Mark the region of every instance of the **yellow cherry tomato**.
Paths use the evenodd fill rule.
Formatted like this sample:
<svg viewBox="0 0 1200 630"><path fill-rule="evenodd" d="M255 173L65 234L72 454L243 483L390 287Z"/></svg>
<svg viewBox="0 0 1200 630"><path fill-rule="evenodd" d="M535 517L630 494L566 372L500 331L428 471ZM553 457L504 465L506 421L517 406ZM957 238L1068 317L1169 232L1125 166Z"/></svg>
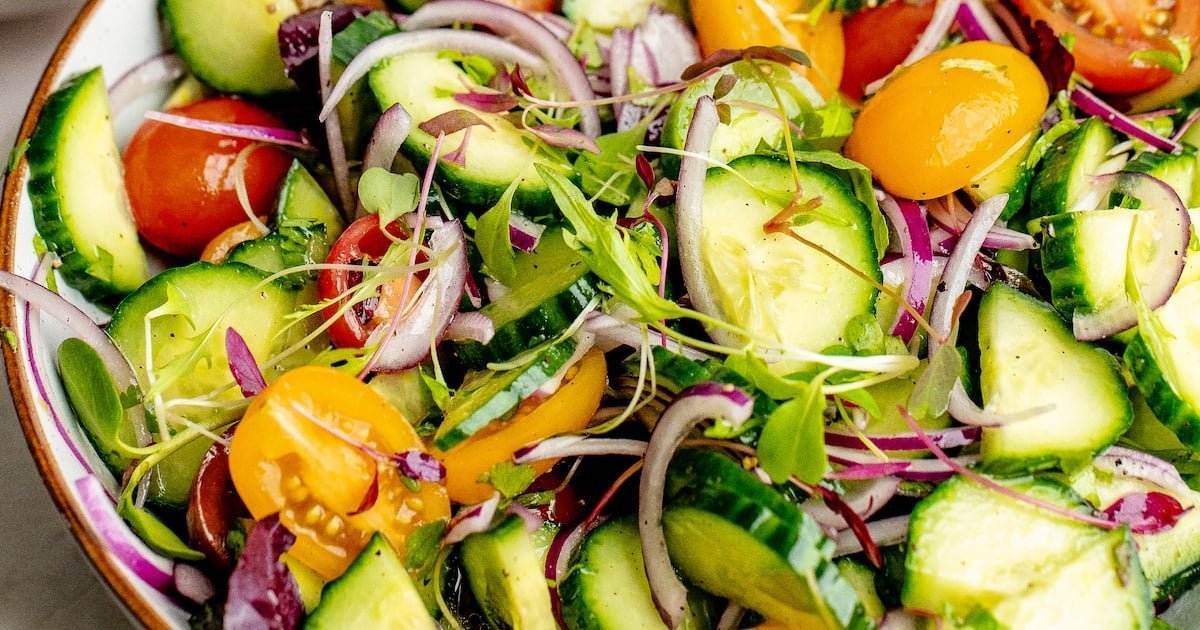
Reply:
<svg viewBox="0 0 1200 630"><path fill-rule="evenodd" d="M843 73L845 53L841 14L829 11L823 13L815 25L811 25L807 17L796 12L802 7L802 0L691 0L690 7L703 55L708 55L720 49L741 49L753 46L783 46L804 51L812 60L812 67L802 71L826 98L835 94Z"/></svg>
<svg viewBox="0 0 1200 630"><path fill-rule="evenodd" d="M244 241L254 240L266 234L257 226L266 222L266 217L259 216L259 225L251 221L247 221L233 225L220 233L207 244L200 256L200 260L216 264L223 262L231 250Z"/></svg>
<svg viewBox="0 0 1200 630"><path fill-rule="evenodd" d="M554 394L529 409L522 406L511 420L494 423L448 451L437 455L445 464L447 488L450 496L455 502L467 504L480 502L490 497L496 490L490 485L479 480L497 464L508 460L523 446L560 434L578 431L586 428L599 406L606 384L607 368L603 353L593 349L568 371L564 383ZM549 471L558 460L545 460L531 464L539 476Z"/></svg>
<svg viewBox="0 0 1200 630"><path fill-rule="evenodd" d="M896 73L863 107L845 147L846 155L866 165L887 191L905 198L922 200L944 196L965 186L1003 159L1008 151L1038 125L1049 98L1047 83L1033 62L1016 48L989 42L977 41L954 46L931 55Z"/></svg>
<svg viewBox="0 0 1200 630"><path fill-rule="evenodd" d="M353 377L330 368L308 366L289 371L256 396L235 431L230 447L230 473L236 490L255 519L278 513L281 523L297 537L289 554L328 580L340 575L375 532L381 532L402 554L407 536L419 526L449 516L449 503L443 485L419 481L415 492L408 487L395 466L375 459L347 440L346 436L385 454L423 448L422 442L405 418L375 391ZM378 495L373 505L360 511L375 482Z"/></svg>

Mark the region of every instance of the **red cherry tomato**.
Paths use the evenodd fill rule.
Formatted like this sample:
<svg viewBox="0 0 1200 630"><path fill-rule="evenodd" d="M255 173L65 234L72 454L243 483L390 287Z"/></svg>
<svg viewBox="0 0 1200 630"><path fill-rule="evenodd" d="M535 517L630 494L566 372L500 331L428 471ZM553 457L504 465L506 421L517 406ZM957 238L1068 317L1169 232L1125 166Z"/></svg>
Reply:
<svg viewBox="0 0 1200 630"><path fill-rule="evenodd" d="M1174 75L1170 70L1141 59L1131 58L1136 52L1156 49L1175 53L1170 37L1185 38L1194 51L1200 43L1200 3L1195 0L1175 0L1168 2L1153 0L1075 0L1071 2L1052 2L1048 0L1016 0L1019 9L1032 20L1044 20L1058 35L1071 34L1075 39L1072 51L1076 60L1076 70L1103 92L1128 94L1143 91L1164 83Z"/></svg>
<svg viewBox="0 0 1200 630"><path fill-rule="evenodd" d="M845 50L855 52L846 56L840 89L843 94L856 100L863 99L865 86L887 75L905 59L931 21L937 3L931 0L921 0L913 3L908 0L893 0L876 8L863 10L850 16L844 23ZM887 33L887 37L881 37L880 33Z"/></svg>
<svg viewBox="0 0 1200 630"><path fill-rule="evenodd" d="M205 554L209 562L218 569L228 570L233 567L226 540L235 519L249 514L236 493L232 483L229 465L229 449L226 443L214 442L204 456L189 494L186 522L191 545ZM231 437L231 432L227 432L225 438Z"/></svg>
<svg viewBox="0 0 1200 630"><path fill-rule="evenodd" d="M125 179L133 213L139 232L145 240L168 254L196 259L211 240L225 230L248 219L236 193L235 163L239 153L252 142L147 120L135 134L124 153ZM244 176L249 202L257 215L270 215L272 202L292 160L287 153L273 147L262 147L248 156ZM230 123L280 127L284 124L271 113L238 98L220 97L200 101L175 109L170 113L191 118Z"/></svg>
<svg viewBox="0 0 1200 630"><path fill-rule="evenodd" d="M327 332L335 346L343 348L359 348L364 346L372 331L380 325L387 323L395 312L402 296L405 281L403 277L383 284L379 289L378 296L357 302L338 317L338 312L349 297L347 292L362 282L363 273L345 270L323 270L319 273L317 285L319 296L322 301L338 298L343 299L323 309L322 316L327 320L334 320ZM369 215L355 221L345 230L332 247L326 261L332 264L370 264L378 262L393 243L393 238L409 238L395 222L388 227L391 237L384 233L377 215ZM419 278L415 278L408 290L413 296L419 286Z"/></svg>

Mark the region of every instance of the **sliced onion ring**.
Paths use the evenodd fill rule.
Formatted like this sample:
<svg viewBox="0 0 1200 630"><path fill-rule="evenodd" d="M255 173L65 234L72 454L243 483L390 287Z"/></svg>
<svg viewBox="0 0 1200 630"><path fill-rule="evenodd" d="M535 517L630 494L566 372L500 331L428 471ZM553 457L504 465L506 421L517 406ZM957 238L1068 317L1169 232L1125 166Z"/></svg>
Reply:
<svg viewBox="0 0 1200 630"><path fill-rule="evenodd" d="M1175 466L1161 459L1140 451L1114 445L1097 457L1093 464L1096 468L1119 476L1135 478L1151 483L1171 492L1180 498L1188 499L1192 503L1196 503L1196 494L1184 481Z"/></svg>
<svg viewBox="0 0 1200 630"><path fill-rule="evenodd" d="M455 544L460 542L470 535L487 531L497 511L500 498L499 494L493 494L493 496L481 503L461 508L448 525L444 538L444 544Z"/></svg>
<svg viewBox="0 0 1200 630"><path fill-rule="evenodd" d="M574 100L587 101L595 99L595 94L581 64L561 40L539 21L520 11L497 3L480 0L440 0L425 5L410 16L403 24L404 30L411 31L469 23L481 25L501 35L513 37L516 41L541 56L553 70L559 81ZM595 137L601 134L600 116L595 106L580 108L582 128L587 135Z"/></svg>
<svg viewBox="0 0 1200 630"><path fill-rule="evenodd" d="M409 134L412 124L412 118L404 107L397 102L385 110L374 126L364 154L362 168L364 172L374 167L390 170L392 163Z"/></svg>
<svg viewBox="0 0 1200 630"><path fill-rule="evenodd" d="M908 524L910 519L910 515L903 515L867 523L867 528L873 541L879 546L888 546L897 544L904 541L907 537ZM837 534L834 556L838 557L855 553L861 552L863 548L861 541L848 529Z"/></svg>
<svg viewBox="0 0 1200 630"><path fill-rule="evenodd" d="M1153 257L1142 270L1135 268L1136 276L1140 279L1142 296L1150 310L1162 306L1172 295L1182 274L1191 233L1191 221L1186 206L1171 187L1160 180L1143 173L1126 172L1094 177L1093 182L1099 190L1107 190L1101 198L1117 192L1140 200L1140 208L1152 210L1153 223L1145 227L1156 237ZM1088 314L1074 313L1073 324L1075 337L1080 340L1093 341L1109 337L1137 325L1137 310L1131 300L1116 300L1103 310Z"/></svg>
<svg viewBox="0 0 1200 630"><path fill-rule="evenodd" d="M688 433L701 421L721 418L735 428L749 419L753 409L753 399L735 387L714 383L703 383L684 390L666 410L659 420L649 442L639 488L638 517L644 564L653 599L663 619L671 629L677 627L687 611L687 589L676 575L668 554L662 523L664 496L667 470L673 456Z"/></svg>
<svg viewBox="0 0 1200 630"><path fill-rule="evenodd" d="M900 483L899 478L889 477L879 477L853 487L841 498L846 506L864 519L870 518L896 496ZM830 531L840 531L849 527L845 519L826 504L820 496L815 495L802 504L802 508L824 528Z"/></svg>
<svg viewBox="0 0 1200 630"><path fill-rule="evenodd" d="M1078 86L1070 93L1071 100L1081 111L1100 118L1115 130L1132 138L1146 143L1160 150L1175 153L1179 152L1183 148L1178 142L1172 139L1162 137L1143 127L1092 92L1083 86Z"/></svg>
<svg viewBox="0 0 1200 630"><path fill-rule="evenodd" d="M927 436L942 449L961 447L978 441L982 430L978 427L965 426L926 432ZM924 442L914 433L886 435L867 435L866 437L874 447L882 451L896 451L925 450ZM831 446L864 450L870 448L857 435L829 430L825 432L825 443Z"/></svg>
<svg viewBox="0 0 1200 630"><path fill-rule="evenodd" d="M882 191L877 191L881 208L892 223L897 232L904 256L910 265L903 298L916 311L923 314L933 285L933 251L928 224L923 207L915 201L897 199ZM891 335L898 336L907 344L918 329L918 322L907 309L900 308L889 331Z"/></svg>
<svg viewBox="0 0 1200 630"><path fill-rule="evenodd" d="M631 439L601 438L591 438L575 435L550 438L518 450L513 454L513 462L517 464L526 464L537 461L577 456L604 455L619 455L640 457L644 455L647 449L647 442Z"/></svg>
<svg viewBox="0 0 1200 630"><path fill-rule="evenodd" d="M156 554L132 533L118 515L114 506L100 481L91 475L74 480L74 486L91 524L105 543L106 551L113 554L117 560L146 584L162 593L169 593L174 581L173 562Z"/></svg>
<svg viewBox="0 0 1200 630"><path fill-rule="evenodd" d="M454 317L446 331L445 338L452 340L472 340L486 345L495 334L495 325L492 319L486 315L477 311L472 312L459 312Z"/></svg>
<svg viewBox="0 0 1200 630"><path fill-rule="evenodd" d="M290 129L253 125L219 122L193 118L153 110L145 113L145 119L191 130L294 148L309 151L315 150L314 146L299 132Z"/></svg>
<svg viewBox="0 0 1200 630"><path fill-rule="evenodd" d="M151 58L139 64L120 77L109 90L110 107L114 116L118 116L135 101L153 90L166 86L183 77L187 71L186 65L178 55L171 53L165 53Z"/></svg>

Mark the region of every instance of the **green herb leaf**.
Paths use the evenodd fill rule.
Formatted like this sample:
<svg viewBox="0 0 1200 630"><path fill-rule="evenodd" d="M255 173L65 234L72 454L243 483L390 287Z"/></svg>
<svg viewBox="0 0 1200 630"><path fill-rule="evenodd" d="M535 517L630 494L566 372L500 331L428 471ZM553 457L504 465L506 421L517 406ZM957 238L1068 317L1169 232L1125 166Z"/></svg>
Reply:
<svg viewBox="0 0 1200 630"><path fill-rule="evenodd" d="M806 115L804 127L805 134L803 140L807 144L819 149L839 151L846 138L850 135L854 124L853 110L847 102L839 97L835 97L821 107L815 109Z"/></svg>
<svg viewBox="0 0 1200 630"><path fill-rule="evenodd" d="M820 482L828 467L828 463L824 440L824 400L818 383L809 384L807 394L781 404L767 420L758 443L758 456L760 465L775 483L783 483L793 474L805 483L814 484Z"/></svg>
<svg viewBox="0 0 1200 630"><path fill-rule="evenodd" d="M868 389L861 389L851 390L837 394L837 398L850 402L866 411L869 416L873 418L879 418L883 416L883 412L875 398Z"/></svg>
<svg viewBox="0 0 1200 630"><path fill-rule="evenodd" d="M135 506L129 494L123 494L118 504L117 509L120 516L129 524L131 528L148 546L167 557L192 561L199 561L205 558L204 554L187 546L177 534L149 511Z"/></svg>
<svg viewBox="0 0 1200 630"><path fill-rule="evenodd" d="M520 179L516 179L509 186L496 204L478 218L475 234L475 242L482 258L485 272L502 283L508 284L514 280L516 275L516 255L513 249L510 232L510 223L512 212L512 201Z"/></svg>
<svg viewBox="0 0 1200 630"><path fill-rule="evenodd" d="M415 573L423 573L432 568L441 547L441 540L447 523L445 519L441 519L420 526L411 533L406 542L406 551L404 559L404 564L409 571Z"/></svg>
<svg viewBox="0 0 1200 630"><path fill-rule="evenodd" d="M486 85L495 75L497 70L494 64L488 59L480 55L465 53L455 50L444 50L438 53L438 59L448 59L458 64L467 74L471 81L477 85Z"/></svg>
<svg viewBox="0 0 1200 630"><path fill-rule="evenodd" d="M384 12L373 12L356 19L343 29L334 35L331 48L332 58L339 64L346 66L364 49L370 44L382 37L400 31L396 21Z"/></svg>
<svg viewBox="0 0 1200 630"><path fill-rule="evenodd" d="M867 167L834 151L820 150L822 151L799 151L795 153L796 162L822 164L842 172L849 178L854 194L868 209L872 218L872 227L879 258L886 252L889 241L888 225L878 205L873 186L873 176Z"/></svg>
<svg viewBox="0 0 1200 630"><path fill-rule="evenodd" d="M1133 52L1129 57L1130 62L1140 62L1144 64L1156 65L1167 69L1176 74L1182 74L1190 65L1192 57L1190 38L1186 36L1173 36L1168 39L1176 50L1170 51L1159 49L1144 49Z"/></svg>
<svg viewBox="0 0 1200 630"><path fill-rule="evenodd" d="M425 386L429 391L435 405L441 410L445 410L449 402L451 391L447 385L430 374L429 375L423 367L419 369L420 378Z"/></svg>
<svg viewBox="0 0 1200 630"><path fill-rule="evenodd" d="M419 202L420 180L414 173L393 174L382 168L376 167L367 170L360 178L358 187L359 197L365 209L372 214L379 214L381 225L389 225L401 216L415 210Z"/></svg>
<svg viewBox="0 0 1200 630"><path fill-rule="evenodd" d="M29 138L24 138L14 146L10 153L7 165L6 173L10 173L16 168L28 149L30 143Z"/></svg>
<svg viewBox="0 0 1200 630"><path fill-rule="evenodd" d="M941 346L931 359L914 386L909 398L908 405L909 412L917 421L930 420L940 417L946 413L953 388L959 382L963 369L963 358L954 341L957 335L957 326L950 335L949 342Z"/></svg>
<svg viewBox="0 0 1200 630"><path fill-rule="evenodd" d="M845 337L846 341L855 354L865 356L882 354L884 350L885 338L882 328L875 314L865 313L852 318L846 325Z"/></svg>
<svg viewBox="0 0 1200 630"><path fill-rule="evenodd" d="M637 154L637 148L644 140L649 124L648 120L626 130L602 135L595 139L601 153L581 152L574 165L579 174L582 190L589 197L595 197L600 201L616 206L627 206L638 195L644 192L645 188L636 172L635 165L628 157Z"/></svg>
<svg viewBox="0 0 1200 630"><path fill-rule="evenodd" d="M0 335L2 335L4 344L11 350L17 350L18 338L15 332L10 327L0 327Z"/></svg>
<svg viewBox="0 0 1200 630"><path fill-rule="evenodd" d="M100 458L112 471L122 471L129 466L136 454L128 451L123 445L132 442L132 429L125 421L125 413L120 396L110 373L99 355L90 345L76 338L69 338L60 345L58 352L58 366L68 399L81 425Z"/></svg>
<svg viewBox="0 0 1200 630"><path fill-rule="evenodd" d="M805 396L809 393L810 388L807 382L783 377L774 374L763 360L749 351L739 354L729 355L725 362L725 367L736 372L748 380L756 389L777 400L785 400Z"/></svg>
<svg viewBox="0 0 1200 630"><path fill-rule="evenodd" d="M514 464L510 461L505 460L498 463L487 473L481 476L480 482L492 485L506 499L511 499L522 493L535 480L536 472L532 466Z"/></svg>

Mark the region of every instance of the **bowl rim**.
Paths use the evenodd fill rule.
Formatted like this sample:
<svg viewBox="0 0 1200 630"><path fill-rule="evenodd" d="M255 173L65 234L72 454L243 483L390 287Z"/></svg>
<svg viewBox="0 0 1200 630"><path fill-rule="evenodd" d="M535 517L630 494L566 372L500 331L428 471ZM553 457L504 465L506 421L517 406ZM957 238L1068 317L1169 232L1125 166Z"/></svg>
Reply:
<svg viewBox="0 0 1200 630"><path fill-rule="evenodd" d="M89 520L79 504L72 498L67 481L49 453L50 446L38 420L33 385L26 376L24 354L15 350L3 353L12 400L28 447L38 471L58 510L65 518L72 534L107 587L138 623L155 630L171 628L170 624L140 592L129 576L120 569L115 558L107 552L105 544L88 526ZM48 97L58 83L58 74L66 58L104 0L88 0L81 8L57 46L40 78L21 123L17 137L18 142L30 137ZM0 267L11 272L14 268L15 248L20 202L25 191L28 175L28 165L23 156L6 178L0 209ZM12 329L17 323L17 297L7 292L0 301L0 324Z"/></svg>

